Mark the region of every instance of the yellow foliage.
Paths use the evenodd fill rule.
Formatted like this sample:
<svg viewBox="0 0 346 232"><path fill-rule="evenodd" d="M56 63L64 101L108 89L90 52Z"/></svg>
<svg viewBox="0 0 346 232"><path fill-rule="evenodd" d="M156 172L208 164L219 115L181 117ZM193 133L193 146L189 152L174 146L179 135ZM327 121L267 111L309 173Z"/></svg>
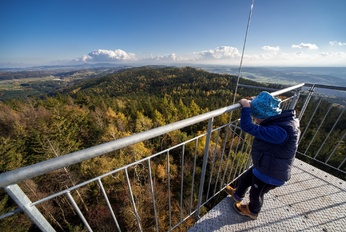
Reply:
<svg viewBox="0 0 346 232"><path fill-rule="evenodd" d="M115 119L117 116L113 109L109 107L108 110L107 110L105 115L108 120Z"/></svg>
<svg viewBox="0 0 346 232"><path fill-rule="evenodd" d="M157 167L156 173L157 177L161 180L163 180L167 177L167 173L166 170L163 165L159 164Z"/></svg>

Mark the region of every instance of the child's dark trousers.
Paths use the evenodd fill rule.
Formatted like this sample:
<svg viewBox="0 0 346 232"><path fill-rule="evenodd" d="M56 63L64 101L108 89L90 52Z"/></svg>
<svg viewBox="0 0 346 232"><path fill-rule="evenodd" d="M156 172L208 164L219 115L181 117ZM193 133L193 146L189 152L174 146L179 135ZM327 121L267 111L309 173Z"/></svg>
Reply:
<svg viewBox="0 0 346 232"><path fill-rule="evenodd" d="M252 213L257 214L259 213L262 207L263 203L264 194L277 187L277 186L269 184L267 184L259 179L255 176L253 174L253 170L252 172L253 166L246 171L246 172L242 174L238 181L238 186L236 189L236 195L242 198L244 198L245 194L247 191L249 187L251 187L250 192L250 199L249 208Z"/></svg>

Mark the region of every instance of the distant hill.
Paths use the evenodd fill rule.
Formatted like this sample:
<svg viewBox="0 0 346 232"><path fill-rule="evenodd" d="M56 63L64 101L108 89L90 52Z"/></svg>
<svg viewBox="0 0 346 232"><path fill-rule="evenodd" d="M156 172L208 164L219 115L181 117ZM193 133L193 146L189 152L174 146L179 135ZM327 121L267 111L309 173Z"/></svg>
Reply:
<svg viewBox="0 0 346 232"><path fill-rule="evenodd" d="M179 68L173 67L157 67L147 66L149 67L129 68L125 70L99 78L88 79L77 83L66 89L61 93L67 93L71 95L76 95L81 94L89 96L98 95L104 95L110 97L117 97L131 99L137 99L154 96L161 98L167 96L172 99L178 100L181 99L185 102L196 101L197 104L203 108L208 107L212 104L213 108L225 106L232 103L233 95L237 81L237 77L233 75L211 73L203 70L190 67L183 67ZM242 79L242 83L257 86L277 87L277 85L267 85L258 83L250 80ZM258 90L241 88L242 94L251 96L259 92Z"/></svg>
<svg viewBox="0 0 346 232"><path fill-rule="evenodd" d="M240 72L240 76L244 78L253 80L259 82L290 84L304 83L319 84L342 86L346 86L346 67L243 67ZM236 75L238 75L239 69L238 67L233 67L218 65L205 65L201 66L195 66L203 69L207 71L218 73L226 73Z"/></svg>

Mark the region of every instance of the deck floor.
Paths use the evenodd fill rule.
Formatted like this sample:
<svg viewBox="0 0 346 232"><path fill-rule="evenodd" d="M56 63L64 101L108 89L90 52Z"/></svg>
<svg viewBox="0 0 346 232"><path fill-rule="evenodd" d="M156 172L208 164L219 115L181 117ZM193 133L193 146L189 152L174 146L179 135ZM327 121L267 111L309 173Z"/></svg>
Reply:
<svg viewBox="0 0 346 232"><path fill-rule="evenodd" d="M296 159L294 165L292 172L292 177L285 185L271 191L265 195L264 204L261 212L256 220L240 215L233 208L234 200L229 196L224 199L197 222L188 232L215 231L314 231L346 231L346 182L312 166L302 161Z"/></svg>

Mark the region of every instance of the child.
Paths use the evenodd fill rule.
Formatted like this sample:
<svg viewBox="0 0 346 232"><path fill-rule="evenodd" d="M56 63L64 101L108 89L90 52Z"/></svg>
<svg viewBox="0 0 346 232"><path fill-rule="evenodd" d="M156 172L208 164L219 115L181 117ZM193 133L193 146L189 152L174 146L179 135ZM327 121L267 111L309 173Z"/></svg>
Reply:
<svg viewBox="0 0 346 232"><path fill-rule="evenodd" d="M242 130L254 136L251 153L253 166L240 176L236 190L228 185L225 190L236 202L234 206L237 212L256 220L263 204L263 198L265 193L283 184L290 179L292 166L298 146L298 142L300 134L299 126L299 122L295 115L294 110L287 110L281 111L280 106L281 100L272 96L267 92L263 91L257 97L253 99L251 103L245 99L241 99L239 102L242 106L241 120L240 125ZM248 205L241 204L243 197L250 186L250 201ZM256 124L252 124L252 115Z"/></svg>

